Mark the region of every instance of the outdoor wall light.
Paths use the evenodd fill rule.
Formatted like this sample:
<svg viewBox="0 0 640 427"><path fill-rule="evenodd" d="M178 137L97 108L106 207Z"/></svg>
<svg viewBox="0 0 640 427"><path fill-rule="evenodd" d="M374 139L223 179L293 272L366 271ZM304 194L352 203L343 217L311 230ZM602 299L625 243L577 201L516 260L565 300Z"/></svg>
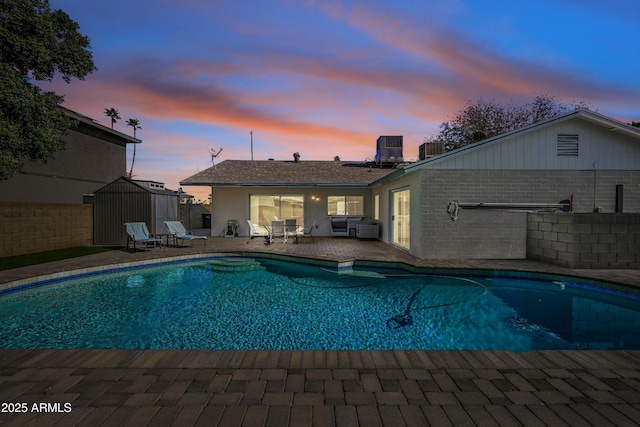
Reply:
<svg viewBox="0 0 640 427"><path fill-rule="evenodd" d="M319 201L320 199L320 197L316 196L311 196L311 199L314 201Z"/></svg>

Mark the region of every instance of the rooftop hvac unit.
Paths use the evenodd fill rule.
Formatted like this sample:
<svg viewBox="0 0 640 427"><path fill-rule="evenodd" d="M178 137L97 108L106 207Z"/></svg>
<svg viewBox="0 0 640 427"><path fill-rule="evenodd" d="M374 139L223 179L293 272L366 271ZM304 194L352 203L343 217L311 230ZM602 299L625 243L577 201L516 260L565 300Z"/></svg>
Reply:
<svg viewBox="0 0 640 427"><path fill-rule="evenodd" d="M419 160L424 160L435 156L444 153L444 142L425 142L419 146Z"/></svg>
<svg viewBox="0 0 640 427"><path fill-rule="evenodd" d="M377 140L377 149L374 161L379 164L390 163L396 163L403 162L403 136L380 136Z"/></svg>

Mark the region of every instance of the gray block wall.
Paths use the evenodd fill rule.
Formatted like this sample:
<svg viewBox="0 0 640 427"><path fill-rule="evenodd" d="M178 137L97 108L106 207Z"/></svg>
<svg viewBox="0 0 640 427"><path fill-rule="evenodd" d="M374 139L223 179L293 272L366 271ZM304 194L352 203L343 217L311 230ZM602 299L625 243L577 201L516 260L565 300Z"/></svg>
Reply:
<svg viewBox="0 0 640 427"><path fill-rule="evenodd" d="M624 184L624 212L640 212L640 171L573 171L531 170L486 170L426 169L421 172L421 258L428 259L522 259L527 258L527 214L522 212L461 210L457 221L452 221L446 210L449 202L454 199L462 203L555 203L574 195L574 212L592 212L594 204L606 212L613 212L615 208L616 185Z"/></svg>
<svg viewBox="0 0 640 427"><path fill-rule="evenodd" d="M527 258L546 262L571 268L640 268L640 214L632 213L599 213L557 214L547 213L545 214L529 214L527 225Z"/></svg>

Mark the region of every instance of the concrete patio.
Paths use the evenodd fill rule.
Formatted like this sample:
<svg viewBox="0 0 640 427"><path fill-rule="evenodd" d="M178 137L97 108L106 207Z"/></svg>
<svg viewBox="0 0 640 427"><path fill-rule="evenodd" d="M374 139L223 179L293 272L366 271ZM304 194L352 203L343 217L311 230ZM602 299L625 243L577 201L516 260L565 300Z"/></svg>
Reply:
<svg viewBox="0 0 640 427"><path fill-rule="evenodd" d="M163 425L266 425L371 426L476 425L631 426L640 425L640 351L536 351L520 353L505 351L295 351L85 350L0 350L0 425L120 426ZM348 263L358 260L397 262L419 267L533 271L605 280L640 287L640 270L570 270L530 261L423 261L381 242L325 238L265 246L260 238L247 243L246 238L209 238L206 247L196 241L196 247L167 248L133 253L118 250L90 256L0 272L0 288L77 273L179 257L219 253L250 254L279 254ZM26 403L24 413L16 413L16 403Z"/></svg>

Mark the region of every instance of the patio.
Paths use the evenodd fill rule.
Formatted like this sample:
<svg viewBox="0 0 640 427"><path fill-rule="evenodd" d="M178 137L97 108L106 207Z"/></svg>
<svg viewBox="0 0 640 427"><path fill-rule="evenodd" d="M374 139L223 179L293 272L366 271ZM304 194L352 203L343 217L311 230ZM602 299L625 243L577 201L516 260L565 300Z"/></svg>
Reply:
<svg viewBox="0 0 640 427"><path fill-rule="evenodd" d="M521 353L506 351L203 351L172 350L154 351L134 350L25 350L0 350L0 404L27 403L26 413L0 412L0 424L15 425L152 425L372 425L396 426L409 425L640 425L640 351L536 351ZM580 276L640 286L640 270L570 270L530 261L421 261L380 241L363 241L345 238L315 238L315 244L304 238L298 243L264 245L263 239L209 238L207 246L169 248L133 253L118 250L58 262L0 272L0 287L30 282L34 276L42 280L70 273L112 267L204 253L268 253L349 262L360 260L399 262L420 267L523 270ZM34 410L33 404L52 403L41 412ZM70 412L65 412L65 403L71 403Z"/></svg>

